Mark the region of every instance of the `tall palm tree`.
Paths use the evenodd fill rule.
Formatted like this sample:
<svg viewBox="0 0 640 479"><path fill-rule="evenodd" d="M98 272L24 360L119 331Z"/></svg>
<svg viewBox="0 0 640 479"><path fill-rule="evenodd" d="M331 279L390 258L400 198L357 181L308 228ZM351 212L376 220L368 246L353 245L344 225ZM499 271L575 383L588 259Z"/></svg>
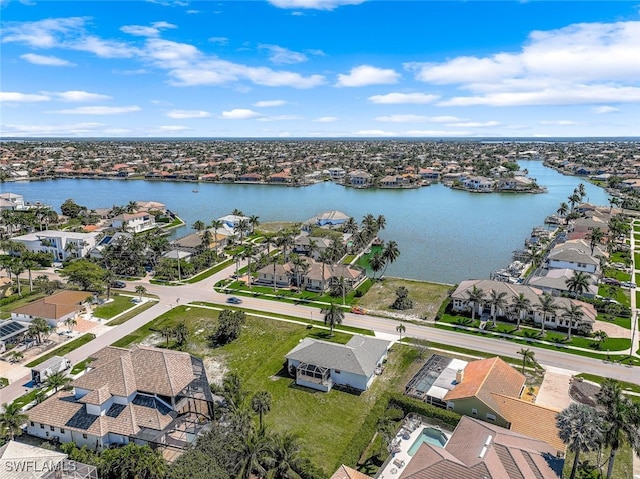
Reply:
<svg viewBox="0 0 640 479"><path fill-rule="evenodd" d="M30 254L23 254L22 261L23 266L27 270L28 274L30 292L33 292L32 269L38 266L37 262L31 258Z"/></svg>
<svg viewBox="0 0 640 479"><path fill-rule="evenodd" d="M589 289L590 282L589 276L586 272L580 271L574 271L572 277L566 279L565 283L568 288L569 292L573 293L575 299Z"/></svg>
<svg viewBox="0 0 640 479"><path fill-rule="evenodd" d="M396 327L396 331L399 333L400 339L401 340L402 340L402 336L406 329L405 325L401 323Z"/></svg>
<svg viewBox="0 0 640 479"><path fill-rule="evenodd" d="M65 373L64 371L53 373L47 376L46 385L49 387L54 388L54 393L57 393L59 389L67 385L71 380Z"/></svg>
<svg viewBox="0 0 640 479"><path fill-rule="evenodd" d="M384 215L380 215L376 218L375 223L375 225L378 232L386 228L386 219Z"/></svg>
<svg viewBox="0 0 640 479"><path fill-rule="evenodd" d="M467 290L467 304L471 305L472 316L472 320L475 320L475 314L478 307L482 305L484 301L484 291L480 288L474 285L471 290Z"/></svg>
<svg viewBox="0 0 640 479"><path fill-rule="evenodd" d="M492 313L492 322L495 327L496 322L496 318L499 310L503 312L503 314L506 309L507 302L506 297L506 292L498 292L492 288L489 293L489 297L487 300L487 304L491 305Z"/></svg>
<svg viewBox="0 0 640 479"><path fill-rule="evenodd" d="M386 262L383 255L380 251L376 251L368 258L369 265L372 270L373 274L373 280L377 279L376 278L376 273L381 270L382 270Z"/></svg>
<svg viewBox="0 0 640 479"><path fill-rule="evenodd" d="M36 334L38 344L42 343L42 335L48 332L50 328L46 320L40 317L37 317L32 320L30 325L29 330Z"/></svg>
<svg viewBox="0 0 640 479"><path fill-rule="evenodd" d="M206 226L204 222L200 220L196 220L192 226L193 229L199 232L205 230L206 228Z"/></svg>
<svg viewBox="0 0 640 479"><path fill-rule="evenodd" d="M244 246L244 250L242 254L242 257L247 260L247 282L249 289L251 289L252 283L252 279L251 262L255 253L255 246L252 244L248 244Z"/></svg>
<svg viewBox="0 0 640 479"><path fill-rule="evenodd" d="M544 335L545 331L545 322L548 316L549 315L554 313L558 309L558 305L556 304L554 299L550 294L545 293L538 297L539 302L538 309L542 314L541 329L541 334Z"/></svg>
<svg viewBox="0 0 640 479"><path fill-rule="evenodd" d="M277 265L279 262L279 256L278 254L274 254L274 255L269 257L269 262L272 263L273 267L273 289L274 293L276 292L277 288L277 283L276 278L277 280L276 273L276 269Z"/></svg>
<svg viewBox="0 0 640 479"><path fill-rule="evenodd" d="M630 444L635 453L640 454L640 408L629 399L622 394L622 388L619 382L608 378L603 381L597 397L598 409L604 425L603 436L604 445L610 448L606 478L611 479L616 455L620 447L626 443Z"/></svg>
<svg viewBox="0 0 640 479"><path fill-rule="evenodd" d="M340 325L344 319L344 313L343 309L337 306L332 302L328 308L322 309L323 319L325 325L329 325L330 331L331 336L333 336L333 330L335 325Z"/></svg>
<svg viewBox="0 0 640 479"><path fill-rule="evenodd" d="M593 333L593 337L597 342L597 348L598 350L602 349L602 344L608 339L608 335L605 331L601 330L598 330Z"/></svg>
<svg viewBox="0 0 640 479"><path fill-rule="evenodd" d="M564 312L562 316L569 322L568 333L568 339L571 340L572 328L580 322L584 318L584 313L581 306L571 302L569 308L563 308Z"/></svg>
<svg viewBox="0 0 640 479"><path fill-rule="evenodd" d="M518 352L518 354L522 355L522 367L521 371L524 375L526 366L530 363L535 364L535 353L528 348L521 348Z"/></svg>
<svg viewBox="0 0 640 479"><path fill-rule="evenodd" d="M142 301L142 295L146 294L147 290L146 290L145 286L141 285L137 285L135 288L135 292L139 295L139 300Z"/></svg>
<svg viewBox="0 0 640 479"><path fill-rule="evenodd" d="M267 391L259 391L252 397L251 402L251 407L253 411L259 415L259 426L260 430L264 430L263 418L271 409L272 402L272 398L271 394Z"/></svg>
<svg viewBox="0 0 640 479"><path fill-rule="evenodd" d="M21 285L19 275L25 271L25 268L21 259L19 258L12 258L10 262L10 267L11 271L15 277L17 286L17 292L20 297L21 295Z"/></svg>
<svg viewBox="0 0 640 479"><path fill-rule="evenodd" d="M569 208L566 202L561 202L557 211L557 214L562 217L564 217L567 213L569 209Z"/></svg>
<svg viewBox="0 0 640 479"><path fill-rule="evenodd" d="M574 191L574 193L567 198L568 201L570 205L570 212L573 213L576 204L580 202L581 201L581 197Z"/></svg>
<svg viewBox="0 0 640 479"><path fill-rule="evenodd" d="M319 254L318 260L322 265L322 293L324 293L326 289L325 272L325 266L332 263L332 259L329 250L325 249Z"/></svg>
<svg viewBox="0 0 640 479"><path fill-rule="evenodd" d="M575 455L569 479L574 479L579 461L580 453L584 452L588 452L596 448L598 444L602 441L602 421L595 409L587 405L577 403L573 403L556 415L556 424L560 438Z"/></svg>
<svg viewBox="0 0 640 479"><path fill-rule="evenodd" d="M243 239L246 233L250 232L251 230L251 226L248 219L240 219L234 228L234 232L237 232L239 235L239 242L242 244Z"/></svg>
<svg viewBox="0 0 640 479"><path fill-rule="evenodd" d="M593 228L587 236L589 238L590 242L591 254L593 255L596 245L600 244L605 235L603 231L598 227L594 228Z"/></svg>
<svg viewBox="0 0 640 479"><path fill-rule="evenodd" d="M298 437L293 434L286 432L274 434L271 438L271 446L269 466L270 468L268 477L271 479L299 479L303 470L304 462L300 454L302 449Z"/></svg>
<svg viewBox="0 0 640 479"><path fill-rule="evenodd" d="M12 403L6 403L2 405L2 411L0 414L0 430L4 436L12 440L14 439L16 435L21 435L23 431L22 427L28 420L28 415L23 413L20 406L14 402Z"/></svg>
<svg viewBox="0 0 640 479"><path fill-rule="evenodd" d="M173 334L175 338L176 345L179 347L183 346L186 342L188 338L189 334L189 330L185 322L181 321L180 323L176 325L173 329Z"/></svg>
<svg viewBox="0 0 640 479"><path fill-rule="evenodd" d="M74 318L76 317L70 317L64 320L65 327L66 326L68 327L70 331L73 331L73 329L77 324L77 320Z"/></svg>
<svg viewBox="0 0 640 479"><path fill-rule="evenodd" d="M236 479L249 479L252 477L260 478L266 476L266 464L267 466L270 450L270 445L268 440L263 431L256 432L251 430L236 448L237 460L234 471L236 475Z"/></svg>
<svg viewBox="0 0 640 479"><path fill-rule="evenodd" d="M354 234L358 231L359 228L357 223L353 217L351 217L344 223L343 228L343 232L347 233Z"/></svg>
<svg viewBox="0 0 640 479"><path fill-rule="evenodd" d="M516 327L519 331L521 321L523 318L523 313L530 311L531 307L531 302L523 293L519 293L518 296L512 297L511 310L515 313L517 322Z"/></svg>
<svg viewBox="0 0 640 479"><path fill-rule="evenodd" d="M255 228L260 224L259 217L260 216L255 215L251 215L248 220L250 225L251 225L251 231L254 232L255 232Z"/></svg>
<svg viewBox="0 0 640 479"><path fill-rule="evenodd" d="M395 262L399 258L400 254L396 241L389 241L385 246L382 255L385 261L384 269L381 275L381 278L385 274L387 266L391 263Z"/></svg>

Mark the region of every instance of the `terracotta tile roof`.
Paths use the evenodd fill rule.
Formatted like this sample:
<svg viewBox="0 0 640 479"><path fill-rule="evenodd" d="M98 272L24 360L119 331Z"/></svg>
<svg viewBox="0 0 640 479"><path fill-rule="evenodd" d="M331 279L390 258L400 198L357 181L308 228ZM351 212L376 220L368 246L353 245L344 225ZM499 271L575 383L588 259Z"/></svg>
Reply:
<svg viewBox="0 0 640 479"><path fill-rule="evenodd" d="M371 479L371 477L347 466L341 465L331 477L330 479Z"/></svg>
<svg viewBox="0 0 640 479"><path fill-rule="evenodd" d="M511 423L511 430L544 441L553 447L558 451L564 452L565 446L563 442L559 437L556 425L556 417L559 411L554 409L548 408L515 398L495 393L493 395L502 416Z"/></svg>
<svg viewBox="0 0 640 479"><path fill-rule="evenodd" d="M525 382L525 376L498 357L495 357L471 362L465 367L463 381L445 395L444 400L449 401L465 398L476 397L497 413L499 410L492 393L498 393L513 397L519 397Z"/></svg>
<svg viewBox="0 0 640 479"><path fill-rule="evenodd" d="M13 310L14 313L28 315L34 317L40 317L47 319L57 320L71 313L82 310L81 304L94 295L94 293L77 291L63 291L25 305Z"/></svg>
<svg viewBox="0 0 640 479"><path fill-rule="evenodd" d="M112 396L109 392L109 385L104 385L90 392L81 398L80 402L87 404L96 405L100 405L105 403Z"/></svg>

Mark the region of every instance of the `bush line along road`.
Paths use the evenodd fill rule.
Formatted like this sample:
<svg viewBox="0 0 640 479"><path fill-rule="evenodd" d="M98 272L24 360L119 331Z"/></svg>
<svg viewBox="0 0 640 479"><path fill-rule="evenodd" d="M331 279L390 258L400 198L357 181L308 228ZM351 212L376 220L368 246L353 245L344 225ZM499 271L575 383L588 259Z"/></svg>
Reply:
<svg viewBox="0 0 640 479"><path fill-rule="evenodd" d="M203 301L218 304L222 307L228 306L226 302L228 295L215 292L213 286L219 281L229 277L235 270L235 264L197 283L178 286L165 286L143 283L148 293L160 297L158 303L124 323L115 327L65 356L75 365L82 361L97 351L111 344L134 331L177 305L185 305L193 301ZM601 360L532 346L526 346L535 352L536 360L541 364L633 383L640 383L638 368L617 364L606 363ZM502 356L518 357L518 351L522 348L521 344L458 333L427 326L421 326L406 322L403 338L416 338ZM249 297L243 297L242 307L260 311L322 321L322 316L319 309L310 307ZM364 328L398 337L397 329L398 321L365 315L349 313L345 313L344 325ZM25 393L24 384L31 380L29 375L0 390L0 403L10 402ZM127 282L128 289L133 290L140 282Z"/></svg>

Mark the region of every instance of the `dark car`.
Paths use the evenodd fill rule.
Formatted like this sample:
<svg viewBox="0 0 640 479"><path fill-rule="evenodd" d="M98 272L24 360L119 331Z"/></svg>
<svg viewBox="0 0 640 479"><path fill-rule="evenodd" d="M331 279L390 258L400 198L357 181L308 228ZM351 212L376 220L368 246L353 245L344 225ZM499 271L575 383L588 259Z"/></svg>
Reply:
<svg viewBox="0 0 640 479"><path fill-rule="evenodd" d="M116 280L111 283L111 287L114 288L124 288L126 287L126 283L124 281Z"/></svg>
<svg viewBox="0 0 640 479"><path fill-rule="evenodd" d="M232 304L241 304L242 302L242 300L240 298L236 297L230 297L228 298L227 298L226 302Z"/></svg>

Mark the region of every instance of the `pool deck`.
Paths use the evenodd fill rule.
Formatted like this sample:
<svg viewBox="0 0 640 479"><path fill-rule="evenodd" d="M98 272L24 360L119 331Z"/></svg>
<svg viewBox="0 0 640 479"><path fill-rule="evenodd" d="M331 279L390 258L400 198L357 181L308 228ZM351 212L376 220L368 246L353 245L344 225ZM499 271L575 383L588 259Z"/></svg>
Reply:
<svg viewBox="0 0 640 479"><path fill-rule="evenodd" d="M399 477L402 473L402 469L408 464L412 457L408 454L409 450L416 440L421 436L422 432L425 427L431 427L440 430L449 440L451 433L443 430L439 427L420 420L416 419L405 419L402 426L392 441L394 453L392 453L392 457L386 463L378 472L375 479L389 479ZM408 436L405 435L408 431Z"/></svg>

